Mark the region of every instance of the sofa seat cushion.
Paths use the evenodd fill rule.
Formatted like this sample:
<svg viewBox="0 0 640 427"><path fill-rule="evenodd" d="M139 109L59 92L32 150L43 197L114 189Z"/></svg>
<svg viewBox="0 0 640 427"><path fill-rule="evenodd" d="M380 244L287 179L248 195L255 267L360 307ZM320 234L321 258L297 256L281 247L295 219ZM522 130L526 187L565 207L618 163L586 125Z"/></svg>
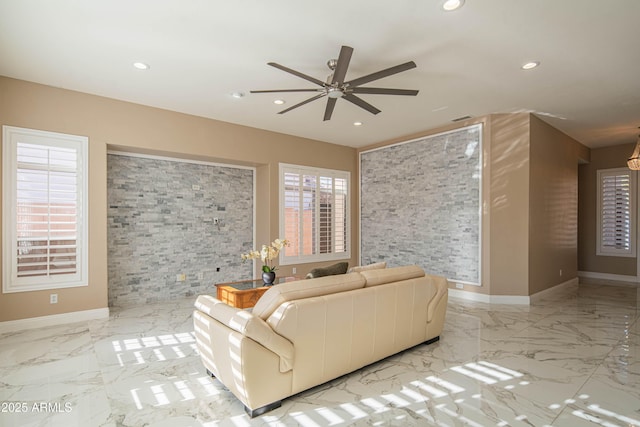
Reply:
<svg viewBox="0 0 640 427"><path fill-rule="evenodd" d="M364 271L360 273L366 280L366 287L376 286L388 283L412 279L426 276L425 273L420 267L413 265L415 266L405 266L382 269L370 270Z"/></svg>
<svg viewBox="0 0 640 427"><path fill-rule="evenodd" d="M335 275L306 280L285 283L274 286L264 293L253 308L253 315L265 320L284 302L294 300L320 296L363 288L365 285L365 279L360 273L350 273L349 274Z"/></svg>
<svg viewBox="0 0 640 427"><path fill-rule="evenodd" d="M348 266L348 262L341 262L325 267L314 268L306 276L307 279L323 277L333 275L339 275L347 273Z"/></svg>

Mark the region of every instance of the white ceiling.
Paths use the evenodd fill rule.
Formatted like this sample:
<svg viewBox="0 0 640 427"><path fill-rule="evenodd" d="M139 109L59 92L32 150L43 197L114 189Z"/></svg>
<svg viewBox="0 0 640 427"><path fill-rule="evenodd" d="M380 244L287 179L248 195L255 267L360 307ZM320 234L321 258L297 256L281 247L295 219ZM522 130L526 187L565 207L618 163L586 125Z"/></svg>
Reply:
<svg viewBox="0 0 640 427"><path fill-rule="evenodd" d="M326 0L314 2L295 0L0 0L0 75L324 141L358 147L444 125L459 116L522 111L535 112L546 121L590 147L634 142L640 125L640 58L639 35L640 0L469 0L456 12L443 12L440 0ZM313 84L267 65L270 60L322 80L330 73L326 61L337 56L342 44L355 48L346 79L351 80L413 59L418 68L370 83L364 86L421 90L417 97L360 95L383 112L375 116L339 98L331 121L322 122L326 97L281 115L275 113L314 95L308 93L248 94L257 89L314 88ZM524 72L519 66L531 59L542 63L538 68ZM134 61L147 62L152 68L143 72L132 67ZM236 91L246 92L244 99L234 99L230 94ZM272 104L277 97L287 100L284 107ZM362 121L364 126L354 127L353 121Z"/></svg>

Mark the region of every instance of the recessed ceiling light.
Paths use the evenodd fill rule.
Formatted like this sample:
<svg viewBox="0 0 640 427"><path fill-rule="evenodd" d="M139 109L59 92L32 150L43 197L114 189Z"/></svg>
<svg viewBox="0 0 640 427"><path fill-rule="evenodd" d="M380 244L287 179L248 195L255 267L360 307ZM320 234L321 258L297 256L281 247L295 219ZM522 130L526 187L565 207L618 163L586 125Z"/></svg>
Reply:
<svg viewBox="0 0 640 427"><path fill-rule="evenodd" d="M286 101L285 101L281 99L277 99L272 102L277 105L281 105L285 104Z"/></svg>
<svg viewBox="0 0 640 427"><path fill-rule="evenodd" d="M352 124L355 126L362 126L363 123L358 121L357 121Z"/></svg>
<svg viewBox="0 0 640 427"><path fill-rule="evenodd" d="M447 0L442 4L442 8L446 11L453 11L458 9L464 4L464 0Z"/></svg>
<svg viewBox="0 0 640 427"><path fill-rule="evenodd" d="M245 95L245 93L243 92L234 92L230 95L234 98L239 99L244 97Z"/></svg>
<svg viewBox="0 0 640 427"><path fill-rule="evenodd" d="M142 70L146 70L150 68L151 67L147 64L142 62L134 62L133 65L136 68Z"/></svg>
<svg viewBox="0 0 640 427"><path fill-rule="evenodd" d="M540 62L538 61L532 61L524 64L520 67L524 70L529 70L538 67L540 64Z"/></svg>

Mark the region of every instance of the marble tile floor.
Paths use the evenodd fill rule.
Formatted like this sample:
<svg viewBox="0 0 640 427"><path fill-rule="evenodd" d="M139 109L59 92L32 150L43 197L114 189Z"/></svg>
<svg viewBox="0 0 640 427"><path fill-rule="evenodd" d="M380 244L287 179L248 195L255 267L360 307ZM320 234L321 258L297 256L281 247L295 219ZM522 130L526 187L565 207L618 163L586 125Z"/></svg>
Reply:
<svg viewBox="0 0 640 427"><path fill-rule="evenodd" d="M450 299L445 329L439 342L428 346L419 346L283 401L283 407L250 420L239 403L222 385L205 374L195 347L191 316L193 299L113 310L109 319L17 332L0 335L0 426L150 426L157 427L180 426L395 426L640 426L640 288L636 287L589 283L558 293L531 306L498 305Z"/></svg>

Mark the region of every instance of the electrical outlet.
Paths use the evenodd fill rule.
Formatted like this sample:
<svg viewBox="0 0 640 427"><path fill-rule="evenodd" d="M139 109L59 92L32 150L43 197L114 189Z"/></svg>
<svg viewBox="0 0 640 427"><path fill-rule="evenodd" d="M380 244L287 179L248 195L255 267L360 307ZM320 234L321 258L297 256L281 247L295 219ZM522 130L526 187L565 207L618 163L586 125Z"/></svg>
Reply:
<svg viewBox="0 0 640 427"><path fill-rule="evenodd" d="M177 274L176 277L176 282L182 282L186 280L186 274Z"/></svg>
<svg viewBox="0 0 640 427"><path fill-rule="evenodd" d="M560 269L559 272L560 277L562 277L562 269Z"/></svg>
<svg viewBox="0 0 640 427"><path fill-rule="evenodd" d="M217 267L216 270L216 272L220 272L220 267Z"/></svg>
<svg viewBox="0 0 640 427"><path fill-rule="evenodd" d="M204 274L203 272L199 272L197 276L198 280L200 281L204 280Z"/></svg>
<svg viewBox="0 0 640 427"><path fill-rule="evenodd" d="M292 274L296 274L297 273L297 269L298 268L294 267L292 269Z"/></svg>
<svg viewBox="0 0 640 427"><path fill-rule="evenodd" d="M200 185L195 184L193 185L192 186L192 190L197 191L199 191L201 189Z"/></svg>
<svg viewBox="0 0 640 427"><path fill-rule="evenodd" d="M50 294L50 304L57 304L58 302L58 295L56 294Z"/></svg>
<svg viewBox="0 0 640 427"><path fill-rule="evenodd" d="M464 288L463 284L459 283L456 283L456 288L458 289L462 289Z"/></svg>

